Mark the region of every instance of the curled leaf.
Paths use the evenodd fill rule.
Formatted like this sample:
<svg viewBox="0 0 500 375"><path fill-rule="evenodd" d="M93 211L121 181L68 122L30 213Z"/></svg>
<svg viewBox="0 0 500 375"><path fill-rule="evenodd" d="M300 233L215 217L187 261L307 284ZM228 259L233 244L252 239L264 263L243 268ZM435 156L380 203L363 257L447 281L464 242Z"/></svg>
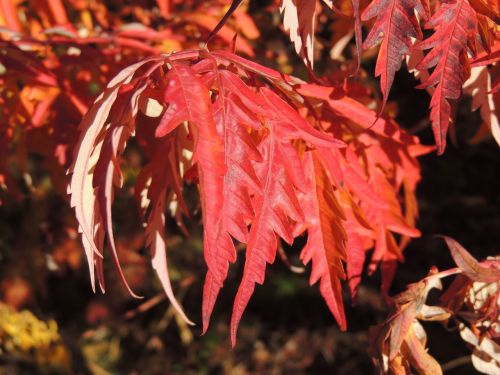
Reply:
<svg viewBox="0 0 500 375"><path fill-rule="evenodd" d="M500 269L494 268L493 266L489 267L482 266L471 254L456 241L449 237L443 236L454 260L457 265L471 280L483 282L498 282L500 279Z"/></svg>

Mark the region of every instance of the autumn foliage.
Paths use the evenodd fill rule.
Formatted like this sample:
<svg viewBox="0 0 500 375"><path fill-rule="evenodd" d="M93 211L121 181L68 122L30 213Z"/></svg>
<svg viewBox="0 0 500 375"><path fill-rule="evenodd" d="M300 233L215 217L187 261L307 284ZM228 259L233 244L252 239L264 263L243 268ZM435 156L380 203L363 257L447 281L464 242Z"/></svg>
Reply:
<svg viewBox="0 0 500 375"><path fill-rule="evenodd" d="M265 282L266 268L278 255L287 263L283 243L296 247L297 239L305 239L299 259L311 268L310 285L316 285L342 331L349 328L342 290L347 287L354 302L365 269L370 274L381 268L381 293L393 306L392 316L371 331L373 359L382 372L436 374L442 369L426 350L425 332L418 320L459 321L464 309L471 310L477 318L460 323L460 335L473 346L479 372L499 365L491 351L499 332L478 323L498 320L499 261L477 261L453 239L446 239L458 268L441 272L432 269L428 277L391 299L388 291L410 238L419 237L416 189L421 177L418 157L432 152L445 153L447 135L455 123L455 111L463 92L472 96L472 110L478 109L483 123L473 138L474 143L493 136L500 145L498 114L499 7L495 1L472 0L440 1L400 0L345 1L287 0L271 2L268 7L283 14L283 28L304 64L308 79L300 79L255 62L262 50L254 42L260 35L244 1L141 1L136 4L51 0L23 2L0 0L0 183L6 200L21 196L16 175L26 175L28 154L42 155L53 186L62 195L69 194L88 263L92 289L106 291L104 257L110 257L130 295L140 298L123 273L114 233L113 208L115 193L126 183L132 184L135 203L143 224L150 261L172 306L189 325L201 319L185 314L168 276L166 216L171 216L185 233L184 222L201 213L205 265L201 322L204 334L232 263L244 257L244 270L233 304L230 331L232 346L236 344L238 325L257 285ZM397 71L405 64L431 96L429 118L436 145L424 145L396 122L389 97ZM323 14L331 16L336 39L330 54L338 69L322 77L316 70L315 30L325 28ZM123 175L124 152L131 141L140 149L143 159L139 173L130 181ZM442 277L458 274L436 307L425 304L430 288L438 286ZM379 92L365 82L361 63L367 54L376 54L374 77L381 79ZM489 292L478 305L472 301L480 282ZM198 203L186 202L186 190L191 186L198 188ZM15 154L17 170L8 165ZM271 50L266 57L275 58Z"/></svg>

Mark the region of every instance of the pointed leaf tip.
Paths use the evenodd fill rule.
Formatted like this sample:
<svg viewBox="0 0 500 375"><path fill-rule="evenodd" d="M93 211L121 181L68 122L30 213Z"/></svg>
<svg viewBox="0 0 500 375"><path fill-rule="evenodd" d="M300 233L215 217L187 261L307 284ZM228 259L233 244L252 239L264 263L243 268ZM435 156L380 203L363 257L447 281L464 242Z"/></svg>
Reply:
<svg viewBox="0 0 500 375"><path fill-rule="evenodd" d="M473 281L485 282L487 283L500 281L500 269L492 267L487 267L483 266L461 245L456 241L450 237L444 236L439 236L444 239L457 266Z"/></svg>

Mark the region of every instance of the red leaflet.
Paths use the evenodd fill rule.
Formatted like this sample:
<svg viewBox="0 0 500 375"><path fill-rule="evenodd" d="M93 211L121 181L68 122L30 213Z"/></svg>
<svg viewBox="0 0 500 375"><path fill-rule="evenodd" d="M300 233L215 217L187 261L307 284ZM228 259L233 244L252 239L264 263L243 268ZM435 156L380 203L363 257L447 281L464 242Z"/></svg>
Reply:
<svg viewBox="0 0 500 375"><path fill-rule="evenodd" d="M195 142L193 160L198 166L198 170L204 229L204 252L208 270L204 293L208 306L204 304L204 328L208 327L208 319L218 292L213 288L220 288L227 274L228 262L221 262L220 257L224 255L226 259L234 261L236 256L232 240L222 226L223 215L224 189L223 184L226 173L223 139L217 132L208 90L202 81L187 66L173 62L167 78L170 78L164 100L168 107L156 131L156 136L160 137L170 132L183 121L188 121L194 126L191 130L194 134Z"/></svg>
<svg viewBox="0 0 500 375"><path fill-rule="evenodd" d="M280 141L279 125L270 121L267 125L269 133L261 143L259 149L263 157L263 162L255 164L262 188L261 193L254 196L252 201L254 206L255 216L250 230L246 253L246 257L243 277L235 299L231 321L231 340L234 347L236 340L236 331L243 313L255 288L255 283L263 284L264 280L266 263L274 263L278 242L277 235L290 244L293 242L293 228L292 221L303 222L303 214L296 193L298 186L294 185L293 178L299 171L291 169L291 163L287 162L286 157L292 156L298 158L294 150L290 149L285 156L283 149L292 147L291 143ZM294 164L301 164L296 159Z"/></svg>
<svg viewBox="0 0 500 375"><path fill-rule="evenodd" d="M430 106L432 111L430 117L439 155L444 152L446 144L446 136L450 121L451 109L448 99L458 99L461 94L462 86L470 74L470 68L466 50L468 44L475 46L475 38L478 34L476 13L466 0L459 0L444 3L425 25L427 29L435 29L435 34L418 44L418 48L425 50L433 48L416 67L420 70L435 67L429 78L418 87L420 88L435 87Z"/></svg>
<svg viewBox="0 0 500 375"><path fill-rule="evenodd" d="M375 76L380 76L381 82L381 89L383 96L383 106L385 105L395 74L400 68L404 57L409 54L412 47L412 42L411 38L422 39L422 34L416 16L415 11L425 18L426 14L420 0L374 0L370 4L364 11L361 18L363 22L377 16L375 23L363 44L364 49L368 49L381 42L375 69Z"/></svg>
<svg viewBox="0 0 500 375"><path fill-rule="evenodd" d="M246 93L252 95L245 97L244 92L233 89L239 86L247 87L239 77L228 71L217 72L217 85L219 94L214 105L214 118L218 132L223 140L225 147L225 162L227 171L224 177L223 192L224 199L222 208L223 214L219 228L217 252L212 255L219 271L219 278L215 277L213 271L208 269L205 281L202 312L203 320L203 333L207 330L211 314L219 292L227 275L229 263L236 261L236 252L231 236L244 244L248 242L248 225L253 219L253 209L249 193L260 191L260 183L252 165L252 161L261 161L261 156L248 130L260 126L259 119L243 104L253 99L254 94L247 88Z"/></svg>
<svg viewBox="0 0 500 375"><path fill-rule="evenodd" d="M346 329L346 321L343 304L340 279L345 279L345 273L341 262L347 260L346 247L347 236L344 227L345 215L336 197L331 183L317 154L312 151L308 151L304 159L304 170L312 171L308 174L308 193L304 197L304 205L303 209L308 227L308 240L301 254L302 261L306 264L312 260L312 271L309 283L313 284L320 280L320 291L332 313L335 317L342 330Z"/></svg>

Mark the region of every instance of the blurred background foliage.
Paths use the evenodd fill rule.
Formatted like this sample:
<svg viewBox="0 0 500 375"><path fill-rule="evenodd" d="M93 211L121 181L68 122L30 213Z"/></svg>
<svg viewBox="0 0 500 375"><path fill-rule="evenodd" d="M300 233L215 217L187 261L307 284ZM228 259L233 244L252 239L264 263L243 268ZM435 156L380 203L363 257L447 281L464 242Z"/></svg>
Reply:
<svg viewBox="0 0 500 375"><path fill-rule="evenodd" d="M355 306L347 304L348 332L340 332L317 290L308 286L308 272L295 274L279 259L270 267L265 285L258 287L242 322L237 347L230 351L228 325L234 296L242 270L241 256L237 267L231 271L215 311L212 326L206 335L200 336L201 326L188 327L169 305L150 267L140 223L130 212L134 205L130 188L143 160L138 147L131 144L126 153L125 174L129 183L117 196L114 208L119 256L131 287L146 297L141 300L132 299L121 286L111 264L107 264L107 295L92 294L87 269L73 215L64 196L55 191L51 177L44 167L44 156L28 152L25 167L21 168L16 153L11 153L8 166L15 177L19 192L15 199L4 190L0 194L0 374L324 374L373 374L374 370L367 352L368 328L386 318L387 309L378 292L379 276L365 277ZM398 270L392 292L400 292L407 284L423 278L433 264L443 270L453 266L446 247L431 235L445 234L455 238L480 259L495 252L500 238L500 160L498 147L490 140L478 146L466 143L480 123L478 115L469 111L470 103L462 103L458 111L457 131L460 142L448 148L444 156L428 155L422 158L423 181L418 191L421 212L418 226L425 236L412 242L405 252L406 261ZM199 323L204 266L199 213L186 222L190 235L187 239L172 221L168 223L169 262L175 291L190 318ZM247 31L245 41L252 49L258 61L283 72L306 78L307 72L281 29L277 1L252 0L247 7L261 35ZM387 110L395 112L402 126L419 135L424 143L432 144L432 135L427 123L428 94L414 89L416 81L403 70L396 78ZM339 69L351 69L353 63L343 57L355 57L353 40L349 41L342 57L329 48L337 41L338 29L352 27L351 20L324 11L318 19L317 74L333 77ZM430 351L450 374L469 374L474 370L467 360L469 353L455 333L446 331L437 324L428 324ZM194 20L181 19L195 2L174 2L177 13L168 22L182 22L186 44L193 46L209 31ZM360 75L351 79L365 80L375 89L378 82L373 78L374 56L367 50ZM154 9L155 1L141 1L129 18L138 22L149 15L140 9ZM298 246L286 248L292 265L298 264ZM186 191L186 202L197 202L195 188ZM118 1L98 1L111 8L121 6ZM217 2L220 16L227 2ZM164 50L181 47L175 44L160 47ZM228 40L218 40L219 45L228 45ZM124 1L129 7L134 2Z"/></svg>

